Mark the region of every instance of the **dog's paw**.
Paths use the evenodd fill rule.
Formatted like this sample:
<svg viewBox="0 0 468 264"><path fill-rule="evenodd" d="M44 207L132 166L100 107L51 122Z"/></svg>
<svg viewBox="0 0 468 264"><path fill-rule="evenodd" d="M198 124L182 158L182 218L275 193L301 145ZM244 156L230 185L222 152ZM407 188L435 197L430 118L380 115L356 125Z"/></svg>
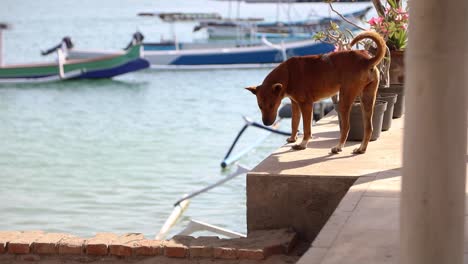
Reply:
<svg viewBox="0 0 468 264"><path fill-rule="evenodd" d="M335 146L335 148L334 146L331 150L331 153L336 154L337 154L342 151L342 148L340 147Z"/></svg>
<svg viewBox="0 0 468 264"><path fill-rule="evenodd" d="M361 148L357 148L353 150L353 154L363 154L367 151L366 150L362 150Z"/></svg>
<svg viewBox="0 0 468 264"><path fill-rule="evenodd" d="M306 147L299 144L296 144L292 146L292 149L295 150L304 150Z"/></svg>
<svg viewBox="0 0 468 264"><path fill-rule="evenodd" d="M296 142L297 138L295 137L291 137L287 138L286 142L287 140L287 143L292 143Z"/></svg>

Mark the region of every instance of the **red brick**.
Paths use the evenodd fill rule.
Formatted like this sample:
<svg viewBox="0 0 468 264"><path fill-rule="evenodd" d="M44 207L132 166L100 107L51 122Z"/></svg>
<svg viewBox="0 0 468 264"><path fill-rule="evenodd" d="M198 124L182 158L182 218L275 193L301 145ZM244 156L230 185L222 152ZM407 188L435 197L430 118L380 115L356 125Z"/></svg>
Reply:
<svg viewBox="0 0 468 264"><path fill-rule="evenodd" d="M32 252L38 254L57 254L58 252L58 245L59 241L65 238L70 237L71 237L71 235L62 233L46 233L32 243Z"/></svg>
<svg viewBox="0 0 468 264"><path fill-rule="evenodd" d="M163 242L159 240L149 240L143 239L145 240L140 240L132 243L133 249L133 254L136 256L154 256L163 255Z"/></svg>
<svg viewBox="0 0 468 264"><path fill-rule="evenodd" d="M189 253L190 257L195 258L202 257L207 258L211 258L215 255L214 254L213 246L217 244L220 240L218 237L214 236L201 236L191 241L189 248Z"/></svg>
<svg viewBox="0 0 468 264"><path fill-rule="evenodd" d="M283 246L280 244L276 244L278 245L273 245L264 247L263 250L265 257L266 258L267 258L272 255L276 255L285 254Z"/></svg>
<svg viewBox="0 0 468 264"><path fill-rule="evenodd" d="M215 258L222 259L236 259L237 257L236 249L235 248L219 247L215 247L213 250L213 255Z"/></svg>
<svg viewBox="0 0 468 264"><path fill-rule="evenodd" d="M83 238L75 237L66 237L59 241L58 246L58 253L61 255L79 255L83 254L84 249L85 241Z"/></svg>
<svg viewBox="0 0 468 264"><path fill-rule="evenodd" d="M117 239L119 237L118 236L112 233L97 233L95 237L91 238L86 241L86 254L96 256L104 256L108 254L108 246L112 241Z"/></svg>
<svg viewBox="0 0 468 264"><path fill-rule="evenodd" d="M115 240L113 240L109 246L109 252L111 255L120 256L132 256L132 252L134 247L133 243L138 241L144 239L144 238L143 234L137 233L129 233L131 234L126 234L119 237Z"/></svg>
<svg viewBox="0 0 468 264"><path fill-rule="evenodd" d="M214 256L214 250L212 246L190 246L189 249L189 256L192 258L196 258L200 257L211 258Z"/></svg>
<svg viewBox="0 0 468 264"><path fill-rule="evenodd" d="M258 260L262 260L266 258L263 250L259 249L238 249L237 252L237 256L239 259Z"/></svg>
<svg viewBox="0 0 468 264"><path fill-rule="evenodd" d="M36 262L40 260L40 256L39 255L31 254L24 254L22 255L18 255L20 256L16 259L20 260L32 262Z"/></svg>
<svg viewBox="0 0 468 264"><path fill-rule="evenodd" d="M24 231L26 232L21 232L18 236L9 242L7 247L8 249L8 253L13 254L26 254L30 253L30 247L33 242L44 234L43 231Z"/></svg>
<svg viewBox="0 0 468 264"><path fill-rule="evenodd" d="M277 254L287 254L292 250L296 243L297 238L297 234L293 231L289 229L280 229L276 230L264 230L254 231L248 234L247 242L251 245L255 245L255 247L259 249L263 249L265 257ZM251 246L247 248L252 248Z"/></svg>
<svg viewBox="0 0 468 264"><path fill-rule="evenodd" d="M180 246L172 245L170 246L166 246L164 250L164 254L166 257L179 258L184 258L187 256L188 248L185 246Z"/></svg>
<svg viewBox="0 0 468 264"><path fill-rule="evenodd" d="M164 255L167 257L180 258L184 258L188 256L188 247L185 245L176 241L172 240L163 243L164 249Z"/></svg>
<svg viewBox="0 0 468 264"><path fill-rule="evenodd" d="M9 242L17 237L20 233L19 231L0 231L0 254L6 253L7 249L7 246Z"/></svg>

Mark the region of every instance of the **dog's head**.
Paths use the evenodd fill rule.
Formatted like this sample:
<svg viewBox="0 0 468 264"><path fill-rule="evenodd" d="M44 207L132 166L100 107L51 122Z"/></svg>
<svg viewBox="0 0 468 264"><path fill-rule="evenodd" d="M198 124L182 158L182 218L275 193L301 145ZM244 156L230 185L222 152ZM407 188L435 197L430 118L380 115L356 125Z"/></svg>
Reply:
<svg viewBox="0 0 468 264"><path fill-rule="evenodd" d="M288 61L282 63L268 74L261 85L248 87L246 89L253 93L257 98L258 105L262 113L262 120L264 124L268 126L273 124L276 119L277 112L283 98L285 97L289 78L288 63L289 59Z"/></svg>
<svg viewBox="0 0 468 264"><path fill-rule="evenodd" d="M270 126L275 122L277 114L278 109L285 94L285 90L283 84L279 83L273 83L265 82L261 85L248 87L246 89L256 95L258 105L262 113L262 120L264 125Z"/></svg>

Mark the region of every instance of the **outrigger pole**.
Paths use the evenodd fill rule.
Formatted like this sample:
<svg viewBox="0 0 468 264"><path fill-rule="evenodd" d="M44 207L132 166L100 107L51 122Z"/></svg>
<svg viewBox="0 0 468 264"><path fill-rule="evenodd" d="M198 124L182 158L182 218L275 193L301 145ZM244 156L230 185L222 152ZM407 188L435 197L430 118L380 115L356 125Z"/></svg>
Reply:
<svg viewBox="0 0 468 264"><path fill-rule="evenodd" d="M8 24L0 22L0 67L4 66L3 65L3 34L3 30L6 30L10 28L10 26Z"/></svg>
<svg viewBox="0 0 468 264"><path fill-rule="evenodd" d="M237 170L230 174L226 177L208 186L188 194L183 195L182 198L175 202L173 210L156 236L155 239L160 240L165 238L171 229L179 219L187 208L190 202L190 199L195 197L223 184L228 181L233 179L238 176L246 173L250 170L238 164ZM237 233L214 226L192 220L191 223L192 227L184 230L187 235L198 230L206 230L225 235L231 237L242 237L242 234Z"/></svg>
<svg viewBox="0 0 468 264"><path fill-rule="evenodd" d="M285 104L279 111L279 120L270 127L265 126L256 122L252 120L247 117L243 116L245 124L239 132L236 137L234 141L231 145L223 160L220 164L222 168L225 168L231 164L238 160L244 155L262 143L270 134L265 135L264 137L260 138L253 144L241 151L232 156L230 156L236 144L242 135L249 126L255 127L277 134L286 136L290 136L292 133L283 131L277 129L281 120L284 118L291 118L291 108L290 104Z"/></svg>

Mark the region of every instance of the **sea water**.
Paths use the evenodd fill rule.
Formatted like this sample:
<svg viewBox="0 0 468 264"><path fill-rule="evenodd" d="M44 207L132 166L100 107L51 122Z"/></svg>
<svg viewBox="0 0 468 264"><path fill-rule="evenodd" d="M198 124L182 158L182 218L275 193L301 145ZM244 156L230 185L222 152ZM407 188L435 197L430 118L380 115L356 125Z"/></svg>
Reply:
<svg viewBox="0 0 468 264"><path fill-rule="evenodd" d="M148 69L109 80L70 81L44 84L0 85L0 202L1 230L42 230L50 232L66 232L87 237L99 232L141 232L151 238L157 233L173 208L173 203L184 194L206 186L225 177L230 171L222 172L219 165L236 135L243 125L242 114L260 121L260 114L254 97L242 87L260 83L271 69L188 71L161 71ZM135 30L140 30L149 42L170 38L171 32L170 26L152 18L136 16L140 12L218 12L225 16L236 16L237 3L222 2L207 0L99 0L40 0L1 0L0 5L0 22L9 22L13 29L4 32L3 58L6 64L56 60L40 57L40 51L57 44L63 36L70 36L78 49L120 49L126 46ZM194 199L172 233L182 229L191 218L242 233L246 233L246 218L245 175L239 177ZM286 141L284 136L271 135L263 144L241 159L240 163L252 168ZM315 12L326 17L330 12L325 4L298 4L290 7L283 5L279 9L280 19L286 20L284 9L289 8L290 19L303 19ZM240 3L241 17L264 17L268 20L276 19L277 9L274 4L250 4ZM193 23L183 23L172 28L181 42L207 37L202 33L192 34ZM266 133L249 127L235 151L247 146ZM369 3L336 5L341 12L358 10ZM289 119L282 123L282 130L289 130Z"/></svg>

